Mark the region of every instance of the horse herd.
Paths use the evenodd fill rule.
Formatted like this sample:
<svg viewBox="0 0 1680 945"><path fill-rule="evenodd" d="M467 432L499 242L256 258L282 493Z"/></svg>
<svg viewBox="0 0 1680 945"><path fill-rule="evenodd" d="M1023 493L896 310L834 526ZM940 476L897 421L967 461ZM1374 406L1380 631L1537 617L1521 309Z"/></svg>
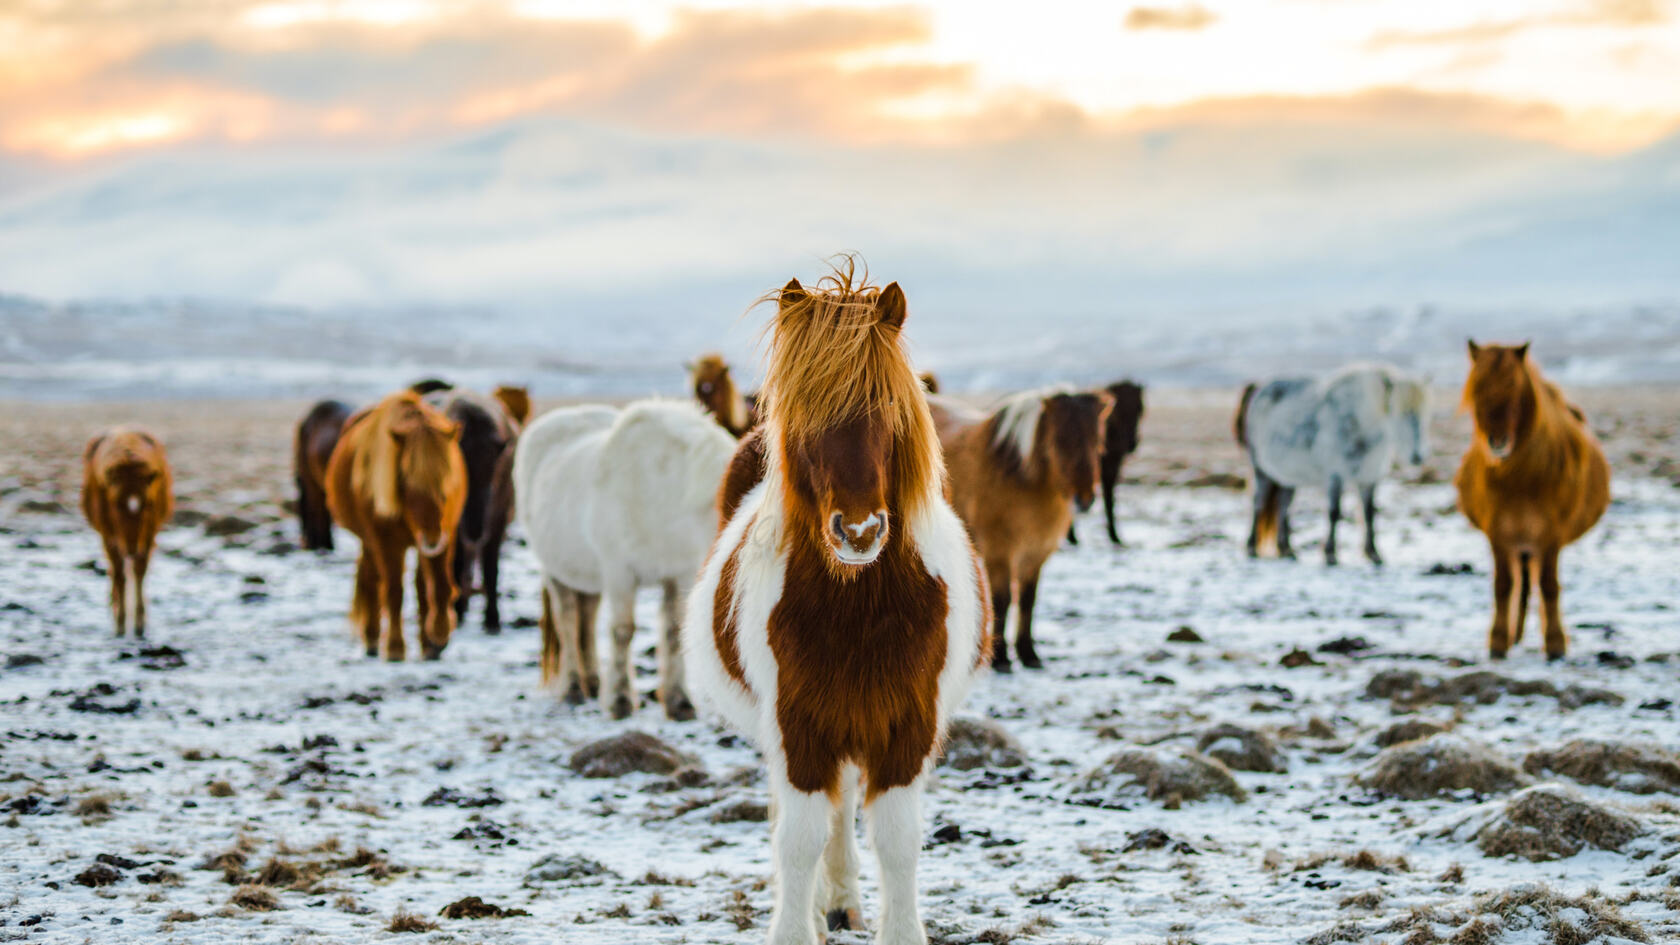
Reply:
<svg viewBox="0 0 1680 945"><path fill-rule="evenodd" d="M658 696L669 718L692 719L698 702L714 708L762 749L770 772L776 890L771 942L816 942L818 929L862 926L853 822L861 800L882 870L880 942L926 942L914 898L921 786L953 709L982 668L1040 667L1031 627L1040 570L1100 492L1114 543L1114 489L1124 458L1137 448L1143 389L1129 381L1092 391L1057 388L1018 393L982 412L939 396L934 378L914 372L901 337L907 301L897 282L877 288L846 259L810 288L795 280L760 300L774 304L764 387L754 396L739 391L723 359L711 354L688 366L695 399L561 407L532 420L525 390L500 387L488 398L435 381L397 392L358 412L333 401L316 405L298 426L294 452L304 546L330 549L334 522L361 539L351 617L369 656L406 657L401 621L406 551L415 548L421 655L438 658L474 591L482 590L486 631L499 629L497 559L510 518L518 517L542 572L541 677L573 703L598 698L615 718L636 708L629 654L638 587L662 590ZM1561 658L1567 644L1558 609L1557 551L1592 527L1608 503L1608 463L1582 417L1520 347L1472 344L1464 400L1476 431L1456 477L1461 511L1488 538L1496 565L1489 653L1500 658L1520 636L1531 585L1540 587L1546 655ZM1422 464L1428 453L1426 386L1392 367L1361 363L1320 378L1278 378L1243 391L1234 429L1253 466L1254 510L1247 551L1292 557L1288 508L1298 487L1328 488L1330 528L1324 556L1334 565L1342 488L1352 485L1362 499L1366 556L1377 565L1375 486L1398 463ZM169 465L160 441L139 429L118 428L95 437L85 452L84 512L106 542L116 631L144 632L146 560L171 504ZM599 614L614 647L603 673L594 648ZM1013 604L1018 616L1012 639L1005 618Z"/></svg>

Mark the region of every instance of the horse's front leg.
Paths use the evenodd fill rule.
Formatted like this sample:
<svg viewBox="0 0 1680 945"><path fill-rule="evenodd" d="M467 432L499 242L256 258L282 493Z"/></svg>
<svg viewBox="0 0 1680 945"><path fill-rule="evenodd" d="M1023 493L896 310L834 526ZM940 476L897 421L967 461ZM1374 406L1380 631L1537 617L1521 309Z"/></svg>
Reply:
<svg viewBox="0 0 1680 945"><path fill-rule="evenodd" d="M1364 524L1364 555L1374 565L1381 566L1384 562L1377 548L1375 534L1376 505L1375 501L1376 483L1360 485L1360 494Z"/></svg>
<svg viewBox="0 0 1680 945"><path fill-rule="evenodd" d="M587 594L579 593L577 597L579 627L576 638L580 677L586 698L595 699L601 691L598 655L596 651L597 639L596 618L601 598L600 594Z"/></svg>
<svg viewBox="0 0 1680 945"><path fill-rule="evenodd" d="M1342 515L1341 504L1343 484L1339 476L1332 475L1329 479L1327 487L1328 499L1328 531L1324 551L1326 565L1333 566L1337 564L1337 528Z"/></svg>
<svg viewBox="0 0 1680 945"><path fill-rule="evenodd" d="M681 586L674 580L667 580L662 583L662 626L657 648L661 682L659 696L667 717L679 721L692 720L695 716L695 707L686 692L684 661L682 657L680 639L684 600Z"/></svg>
<svg viewBox="0 0 1680 945"><path fill-rule="evenodd" d="M1539 587L1542 600L1542 615L1545 649L1549 661L1561 660L1567 654L1568 640L1567 631L1561 619L1560 606L1561 589L1558 574L1559 547L1552 546L1543 549L1539 556Z"/></svg>
<svg viewBox="0 0 1680 945"><path fill-rule="evenodd" d="M406 642L404 636L402 616L404 594L403 581L406 549L400 542L387 539L378 541L378 548L380 580L382 585L385 623L384 658L391 662L402 662L406 657Z"/></svg>
<svg viewBox="0 0 1680 945"><path fill-rule="evenodd" d="M870 836L879 864L882 901L878 945L926 945L927 937L919 916L916 875L918 855L922 842L920 801L923 780L919 777L909 785L890 789L877 796L868 807Z"/></svg>
<svg viewBox="0 0 1680 945"><path fill-rule="evenodd" d="M451 543L438 555L430 557L421 556L416 570L423 570L427 576L426 589L425 618L421 625L422 656L429 661L438 659L450 640L455 624L456 611L453 606L458 592L453 576L453 544Z"/></svg>
<svg viewBox="0 0 1680 945"><path fill-rule="evenodd" d="M1103 457L1101 468L1102 498L1108 533L1111 543L1117 546L1123 545L1116 523L1115 504L1115 491L1124 457Z"/></svg>
<svg viewBox="0 0 1680 945"><path fill-rule="evenodd" d="M1009 643L1007 631L1007 618L1012 600L1012 574L1007 564L988 563L987 568L992 597L993 635L992 669L998 673L1012 673L1012 666L1009 653Z"/></svg>
<svg viewBox="0 0 1680 945"><path fill-rule="evenodd" d="M352 620L359 620L366 657L377 658L379 647L381 606L380 601L381 580L374 550L370 544L364 543L358 557L352 608Z"/></svg>
<svg viewBox="0 0 1680 945"><path fill-rule="evenodd" d="M134 633L137 638L144 638L147 624L147 605L145 593L145 581L153 548L152 540L143 539L140 546L130 558L131 564L130 580L133 587L133 604L132 621Z"/></svg>
<svg viewBox="0 0 1680 945"><path fill-rule="evenodd" d="M1276 485L1255 466L1253 471L1255 476L1251 525L1246 547L1248 558L1258 558L1260 547L1262 526L1267 514L1267 507L1275 501Z"/></svg>
<svg viewBox="0 0 1680 945"><path fill-rule="evenodd" d="M858 782L858 771L853 768L842 774L840 801L834 808L831 827L823 858L823 894L818 904L819 919L831 930L860 930L864 928L859 877L859 856L856 840L856 817Z"/></svg>
<svg viewBox="0 0 1680 945"><path fill-rule="evenodd" d="M479 565L482 588L484 629L487 634L499 634L501 629L499 606L499 560L506 527L493 529L482 545Z"/></svg>
<svg viewBox="0 0 1680 945"><path fill-rule="evenodd" d="M1510 550L1494 542L1492 548L1494 563L1494 579L1493 583L1494 613L1488 636L1489 656L1494 659L1504 659L1509 649L1509 609L1513 587L1513 556Z"/></svg>
<svg viewBox="0 0 1680 945"><path fill-rule="evenodd" d="M610 684L602 692L605 708L613 719L627 718L635 709L634 669L631 660L631 649L635 628L635 586L608 589L607 594L613 648Z"/></svg>
<svg viewBox="0 0 1680 945"><path fill-rule="evenodd" d="M1041 669L1044 665L1037 653L1033 633L1033 616L1036 600L1036 588L1042 560L1024 562L1017 572L1021 575L1019 590L1016 599L1018 618L1016 637L1016 653L1022 666L1029 669Z"/></svg>
<svg viewBox="0 0 1680 945"><path fill-rule="evenodd" d="M107 557L107 565L110 582L110 609L112 617L114 633L119 638L125 635L128 627L127 606L127 573L126 558L117 542L107 539L104 544Z"/></svg>
<svg viewBox="0 0 1680 945"><path fill-rule="evenodd" d="M775 872L775 898L768 941L772 945L815 945L822 940L815 920L817 869L829 839L833 805L825 791L800 791L789 782L785 771L774 770L781 766L772 763L771 780L772 806L775 810L772 832L772 855Z"/></svg>

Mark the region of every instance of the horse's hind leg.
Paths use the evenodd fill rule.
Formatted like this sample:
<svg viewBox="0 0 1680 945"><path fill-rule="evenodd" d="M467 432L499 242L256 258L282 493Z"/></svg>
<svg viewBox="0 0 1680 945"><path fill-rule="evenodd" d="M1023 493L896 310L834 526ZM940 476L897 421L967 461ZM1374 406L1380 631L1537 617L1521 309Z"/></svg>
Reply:
<svg viewBox="0 0 1680 945"><path fill-rule="evenodd" d="M1277 492L1277 524L1277 538L1279 555L1283 558L1293 559L1297 557L1292 545L1292 531L1290 521L1290 509L1296 489L1278 484L1276 488Z"/></svg>
<svg viewBox="0 0 1680 945"><path fill-rule="evenodd" d="M1041 669L1044 665L1037 654L1033 634L1033 615L1036 599L1036 587L1042 560L1023 565L1017 571L1021 575L1019 590L1016 599L1018 615L1018 628L1016 634L1016 652L1022 666L1029 669Z"/></svg>
<svg viewBox="0 0 1680 945"><path fill-rule="evenodd" d="M145 593L145 583L152 547L148 541L130 557L130 583L132 594L131 618L136 638L143 638L146 630L147 616L147 607Z"/></svg>
<svg viewBox="0 0 1680 945"><path fill-rule="evenodd" d="M1513 555L1504 547L1494 543L1492 547L1494 566L1494 614L1488 637L1489 656L1494 659L1504 659L1510 646L1508 617L1513 587Z"/></svg>
<svg viewBox="0 0 1680 945"><path fill-rule="evenodd" d="M1558 575L1558 561L1560 549L1556 547L1542 549L1539 558L1539 583L1543 606L1542 617L1546 653L1549 660L1563 659L1567 652L1568 642L1567 631L1561 619L1560 606L1561 590Z"/></svg>
<svg viewBox="0 0 1680 945"><path fill-rule="evenodd" d="M682 657L680 636L684 602L681 588L676 580L667 580L662 583L662 628L657 648L661 682L660 699L668 718L679 721L692 720L696 714L692 701L686 692L684 664Z"/></svg>
<svg viewBox="0 0 1680 945"><path fill-rule="evenodd" d="M1258 557L1261 544L1268 538L1266 533L1275 529L1274 519L1277 485L1255 467L1254 472L1255 477L1251 529L1247 543L1247 553L1250 558Z"/></svg>
<svg viewBox="0 0 1680 945"><path fill-rule="evenodd" d="M1364 555L1374 565L1381 566L1384 562L1377 548L1375 535L1376 531L1375 525L1377 510L1375 500L1377 483L1361 484L1360 489L1364 527Z"/></svg>
<svg viewBox="0 0 1680 945"><path fill-rule="evenodd" d="M817 906L821 921L831 930L860 930L864 928L859 879L859 854L856 841L856 821L858 774L854 767L842 773L840 798L834 809L828 840L823 855L823 887Z"/></svg>
<svg viewBox="0 0 1680 945"><path fill-rule="evenodd" d="M546 684L557 677L563 701L573 705L583 704L588 698L582 683L579 643L579 594L546 577L543 582L544 609L541 624L542 638L542 681Z"/></svg>
<svg viewBox="0 0 1680 945"><path fill-rule="evenodd" d="M455 626L455 597L458 592L452 574L452 559L453 546L448 546L440 555L431 557L417 554L416 570L425 574L423 606L423 618L420 624L420 640L423 659L437 660L448 644Z"/></svg>
<svg viewBox="0 0 1680 945"><path fill-rule="evenodd" d="M1328 531L1324 551L1326 564L1332 566L1337 565L1337 528L1342 515L1341 504L1343 485L1341 477L1332 475L1327 484L1328 499Z"/></svg>
<svg viewBox="0 0 1680 945"><path fill-rule="evenodd" d="M612 655L610 693L605 688L601 694L611 718L620 719L628 717L635 709L634 669L631 659L631 649L635 628L635 588L633 584L626 588L614 588L607 591L613 651Z"/></svg>
<svg viewBox="0 0 1680 945"><path fill-rule="evenodd" d="M498 524L493 522L482 544L480 552L480 572L483 601L483 624L486 634L498 634L501 629L499 606L499 561L506 528L505 522Z"/></svg>

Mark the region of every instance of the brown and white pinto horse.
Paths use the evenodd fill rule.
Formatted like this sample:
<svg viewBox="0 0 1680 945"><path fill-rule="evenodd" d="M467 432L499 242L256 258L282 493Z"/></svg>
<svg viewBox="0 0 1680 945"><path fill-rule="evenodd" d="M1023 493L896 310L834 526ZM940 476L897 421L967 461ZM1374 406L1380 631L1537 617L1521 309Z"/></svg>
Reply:
<svg viewBox="0 0 1680 945"><path fill-rule="evenodd" d="M692 390L695 397L730 435L740 438L757 425L759 418L756 396L742 394L734 382L728 363L718 353L707 353L688 366Z"/></svg>
<svg viewBox="0 0 1680 945"><path fill-rule="evenodd" d="M315 404L298 424L294 436L294 478L298 492L298 511L302 547L307 550L331 550L334 546L332 519L326 500L326 467L352 409L347 404L334 400L324 400Z"/></svg>
<svg viewBox="0 0 1680 945"><path fill-rule="evenodd" d="M451 569L455 535L467 492L465 465L458 443L460 429L411 390L404 390L351 417L330 460L327 473L327 499L334 519L362 541L350 620L359 628L368 657L378 656L382 625L385 659L398 662L405 658L402 612L405 559L410 546L418 550L416 579L422 656L436 660L449 641L455 623L454 600L457 591Z"/></svg>
<svg viewBox="0 0 1680 945"><path fill-rule="evenodd" d="M1597 522L1609 504L1610 467L1582 412L1568 401L1528 357L1528 344L1512 347L1468 343L1471 363L1462 402L1474 417L1474 436L1455 476L1460 510L1488 538L1494 560L1494 614L1488 637L1489 655L1499 660L1522 638L1531 586L1536 576L1543 604L1542 623L1546 655L1554 661L1566 655L1568 640L1559 607L1558 560L1561 548L1577 540Z"/></svg>
<svg viewBox="0 0 1680 945"><path fill-rule="evenodd" d="M1008 398L990 414L971 413L941 399L934 402L934 414L950 471L953 504L967 527L984 562L991 591L994 618L992 663L997 672L1011 671L1007 634L1007 613L1013 597L1020 607L1015 649L1023 667L1041 668L1031 631L1039 571L1069 530L1075 504L1082 513L1094 503L1105 422L1113 401L1106 392L1026 391Z"/></svg>
<svg viewBox="0 0 1680 945"><path fill-rule="evenodd" d="M82 508L87 521L102 536L111 584L110 604L115 632L120 638L130 626L138 638L144 636L146 617L144 581L158 531L173 513L172 471L161 441L146 431L130 427L116 427L94 437L85 447Z"/></svg>
<svg viewBox="0 0 1680 945"><path fill-rule="evenodd" d="M948 716L985 662L986 596L977 558L960 522L944 499L942 462L931 417L901 340L906 298L896 282L881 290L856 283L850 261L809 291L793 280L780 293L771 336L764 431L740 445L719 506L734 509L689 600L682 642L695 692L756 741L767 759L771 785L776 897L769 938L775 945L813 945L822 926L858 928L862 923L854 827L860 785L881 872L880 943L926 943L917 908L915 870L922 837L920 798L925 774L940 750Z"/></svg>

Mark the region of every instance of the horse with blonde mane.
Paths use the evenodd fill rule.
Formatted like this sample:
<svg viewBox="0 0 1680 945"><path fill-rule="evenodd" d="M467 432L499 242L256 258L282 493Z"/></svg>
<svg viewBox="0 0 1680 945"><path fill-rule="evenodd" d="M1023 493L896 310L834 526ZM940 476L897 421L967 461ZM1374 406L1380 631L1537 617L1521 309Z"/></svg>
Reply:
<svg viewBox="0 0 1680 945"><path fill-rule="evenodd" d="M1474 436L1455 476L1460 511L1488 538L1494 561L1494 613L1488 636L1489 656L1499 660L1522 638L1532 584L1540 586L1545 653L1550 661L1565 657L1568 637L1560 614L1558 564L1560 549L1582 537L1601 517L1609 504L1610 467L1581 410L1566 400L1559 388L1545 379L1528 355L1529 344L1511 347L1468 342L1471 365L1461 402L1474 418Z"/></svg>
<svg viewBox="0 0 1680 945"><path fill-rule="evenodd" d="M744 395L737 386L732 376L730 367L719 353L707 353L688 365L691 386L695 397L723 428L738 439L746 435L759 421L756 396Z"/></svg>
<svg viewBox="0 0 1680 945"><path fill-rule="evenodd" d="M137 638L144 636L146 623L145 577L158 532L173 513L172 470L161 442L147 431L131 427L115 427L92 438L84 450L83 512L90 525L101 535L111 582L110 604L115 633L120 638L131 626Z"/></svg>
<svg viewBox="0 0 1680 945"><path fill-rule="evenodd" d="M460 428L409 389L391 395L349 419L327 466L327 503L335 520L361 541L350 621L359 628L367 656L378 656L383 625L385 659L398 662L406 658L402 621L404 567L408 548L418 549L416 582L422 656L436 660L449 641L455 624L454 600L457 593L452 568L455 536L467 492L467 476L459 444Z"/></svg>
<svg viewBox="0 0 1680 945"><path fill-rule="evenodd" d="M696 693L756 742L769 764L776 896L768 940L775 945L814 945L822 928L860 928L863 923L854 830L860 791L881 873L880 943L903 945L926 943L916 901L916 862L922 842L920 803L925 775L940 751L948 718L985 662L988 613L984 580L964 527L944 498L944 468L932 419L901 339L907 304L898 283L874 289L849 260L810 290L793 279L775 296L763 427L739 448L719 506L732 510L689 600L682 641Z"/></svg>
<svg viewBox="0 0 1680 945"><path fill-rule="evenodd" d="M999 672L1012 672L1006 619L1011 603L1017 603L1018 623L1014 648L1023 667L1042 668L1032 633L1037 584L1043 566L1070 530L1074 508L1086 512L1094 502L1106 421L1113 401L1106 392L1078 392L1054 387L1010 395L990 412L977 412L935 397L933 414L951 471L953 505L966 525L985 564L994 616L992 668Z"/></svg>

